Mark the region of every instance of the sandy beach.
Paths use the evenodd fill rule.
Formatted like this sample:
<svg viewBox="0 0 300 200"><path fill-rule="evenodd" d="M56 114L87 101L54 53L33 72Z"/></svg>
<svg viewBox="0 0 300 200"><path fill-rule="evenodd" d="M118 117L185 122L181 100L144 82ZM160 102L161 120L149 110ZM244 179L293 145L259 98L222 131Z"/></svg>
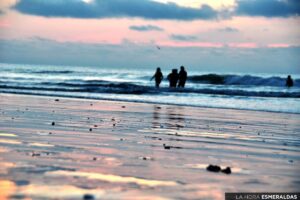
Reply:
<svg viewBox="0 0 300 200"><path fill-rule="evenodd" d="M4 94L0 94L0 199L150 199L224 199L224 192L297 192L300 185L299 177L300 171L300 114L205 108L109 101ZM221 166L222 169L229 167L233 173L212 172L205 170L209 164Z"/></svg>

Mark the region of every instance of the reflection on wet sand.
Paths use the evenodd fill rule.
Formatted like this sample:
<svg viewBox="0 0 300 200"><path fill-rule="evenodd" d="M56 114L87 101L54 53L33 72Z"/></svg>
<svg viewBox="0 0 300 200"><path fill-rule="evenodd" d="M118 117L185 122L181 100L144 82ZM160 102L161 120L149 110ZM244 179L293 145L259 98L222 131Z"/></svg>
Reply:
<svg viewBox="0 0 300 200"><path fill-rule="evenodd" d="M179 130L181 128L185 127L185 115L186 115L184 107L177 106L179 107L167 107L166 112L167 110L168 121L167 119L168 123L166 123L168 128L172 129L176 129Z"/></svg>
<svg viewBox="0 0 300 200"><path fill-rule="evenodd" d="M161 126L160 122L161 124L160 119L161 111L161 107L154 105L153 104L153 109L152 116L153 114L152 118L153 116L152 123L152 128L159 128Z"/></svg>
<svg viewBox="0 0 300 200"><path fill-rule="evenodd" d="M10 168L17 166L13 163L9 162L4 162L0 157L0 175L2 174L6 174Z"/></svg>
<svg viewBox="0 0 300 200"><path fill-rule="evenodd" d="M179 128L183 128L185 125L185 113L184 107L162 107L155 105L153 105L152 120L152 128L154 129L159 128L174 129L178 130Z"/></svg>
<svg viewBox="0 0 300 200"><path fill-rule="evenodd" d="M0 147L0 153L4 153L10 151L6 148Z"/></svg>
<svg viewBox="0 0 300 200"><path fill-rule="evenodd" d="M176 182L170 181L149 180L133 177L126 177L114 175L97 173L87 172L64 171L54 171L52 172L47 172L46 175L51 176L58 176L58 177L62 176L81 177L89 179L99 180L114 183L134 183L139 185L150 186L148 187L167 186L176 186L177 184Z"/></svg>
<svg viewBox="0 0 300 200"><path fill-rule="evenodd" d="M21 144L21 142L16 140L6 139L0 139L0 143L7 144Z"/></svg>
<svg viewBox="0 0 300 200"><path fill-rule="evenodd" d="M168 198L161 197L157 195L145 194L136 190L124 190L119 187L108 189L104 189L98 188L92 189L82 188L70 185L41 185L33 184L21 186L17 186L14 182L7 180L0 180L0 200L19 199L61 199L80 200L85 199L84 196L89 196L93 199L105 199L110 200L121 199L126 200L130 199L152 200L168 200Z"/></svg>
<svg viewBox="0 0 300 200"><path fill-rule="evenodd" d="M16 186L13 182L6 180L0 180L0 199L3 200L9 199L10 196L14 194L15 194L16 190Z"/></svg>
<svg viewBox="0 0 300 200"><path fill-rule="evenodd" d="M17 135L9 133L0 133L0 138L1 136L6 137L17 137Z"/></svg>
<svg viewBox="0 0 300 200"><path fill-rule="evenodd" d="M31 146L42 147L54 147L54 145L41 143L33 142L35 143L30 143L27 145Z"/></svg>

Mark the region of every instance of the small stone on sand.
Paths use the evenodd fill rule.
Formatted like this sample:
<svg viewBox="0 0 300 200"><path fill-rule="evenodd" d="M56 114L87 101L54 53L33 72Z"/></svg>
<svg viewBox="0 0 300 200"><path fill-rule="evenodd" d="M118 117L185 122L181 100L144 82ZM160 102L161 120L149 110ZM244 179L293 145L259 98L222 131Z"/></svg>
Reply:
<svg viewBox="0 0 300 200"><path fill-rule="evenodd" d="M231 168L230 167L226 167L226 168L221 170L221 172L225 173L226 174L231 174Z"/></svg>
<svg viewBox="0 0 300 200"><path fill-rule="evenodd" d="M32 157L36 156L40 156L40 153L32 153Z"/></svg>
<svg viewBox="0 0 300 200"><path fill-rule="evenodd" d="M209 165L206 169L208 170L206 171L216 172L220 172L221 171L221 167L216 165Z"/></svg>
<svg viewBox="0 0 300 200"><path fill-rule="evenodd" d="M60 101L58 100L60 99L55 99L56 102Z"/></svg>
<svg viewBox="0 0 300 200"><path fill-rule="evenodd" d="M83 197L83 200L94 200L95 199L93 195L89 194L85 194Z"/></svg>
<svg viewBox="0 0 300 200"><path fill-rule="evenodd" d="M52 126L56 125L55 124L55 122L52 122Z"/></svg>
<svg viewBox="0 0 300 200"><path fill-rule="evenodd" d="M89 131L92 132L92 128L90 128Z"/></svg>

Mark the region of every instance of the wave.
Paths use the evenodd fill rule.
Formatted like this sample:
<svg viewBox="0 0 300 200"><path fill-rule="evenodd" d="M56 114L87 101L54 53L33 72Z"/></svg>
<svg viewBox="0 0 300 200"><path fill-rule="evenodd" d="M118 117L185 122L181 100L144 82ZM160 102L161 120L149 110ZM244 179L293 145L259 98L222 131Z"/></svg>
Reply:
<svg viewBox="0 0 300 200"><path fill-rule="evenodd" d="M188 80L195 83L209 84L222 85L237 85L256 86L267 86L284 87L286 82L286 78L276 77L263 77L247 75L229 75L209 74L203 74L205 75L201 75L189 76ZM300 79L295 79L294 82L294 86L296 87L300 87Z"/></svg>
<svg viewBox="0 0 300 200"><path fill-rule="evenodd" d="M85 92L93 94L101 93L124 94L133 94L137 95L144 94L151 94L162 95L170 93L204 94L215 95L243 96L260 97L270 97L293 98L300 98L300 91L291 90L273 91L251 91L239 89L225 88L187 88L183 89L177 88L178 89L163 88L157 89L152 86L145 86L132 83L125 82L115 83L107 81L97 80L90 81L76 80L66 82L43 82L38 84L34 84L26 83L20 84L11 82L1 83L0 81L0 92L3 92L11 90L23 92L26 91L38 91L61 92L70 92L81 93Z"/></svg>
<svg viewBox="0 0 300 200"><path fill-rule="evenodd" d="M40 71L36 71L32 72L29 73L42 74L68 74L73 73L73 71L67 70L60 70L62 71L56 70L55 71L49 70L44 70Z"/></svg>

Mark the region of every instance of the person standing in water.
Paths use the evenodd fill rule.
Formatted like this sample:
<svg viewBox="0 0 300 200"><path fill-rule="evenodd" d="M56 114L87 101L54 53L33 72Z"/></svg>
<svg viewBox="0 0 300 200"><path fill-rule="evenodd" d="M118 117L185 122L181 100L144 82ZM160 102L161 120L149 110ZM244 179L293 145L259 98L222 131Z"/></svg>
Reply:
<svg viewBox="0 0 300 200"><path fill-rule="evenodd" d="M176 88L179 76L178 71L177 73L177 69L173 69L171 73L169 74L167 78L168 78L169 82L169 87L172 88Z"/></svg>
<svg viewBox="0 0 300 200"><path fill-rule="evenodd" d="M292 80L291 75L288 75L287 79L286 80L286 87L290 88L291 87L293 86L293 78Z"/></svg>
<svg viewBox="0 0 300 200"><path fill-rule="evenodd" d="M160 68L158 67L155 73L151 79L149 80L151 81L155 78L156 89L157 87L158 89L161 82L163 79L163 75Z"/></svg>
<svg viewBox="0 0 300 200"><path fill-rule="evenodd" d="M181 88L179 87L184 88L185 86L185 85L187 78L187 72L185 70L184 66L181 66L180 69L179 76L179 80L178 87Z"/></svg>

